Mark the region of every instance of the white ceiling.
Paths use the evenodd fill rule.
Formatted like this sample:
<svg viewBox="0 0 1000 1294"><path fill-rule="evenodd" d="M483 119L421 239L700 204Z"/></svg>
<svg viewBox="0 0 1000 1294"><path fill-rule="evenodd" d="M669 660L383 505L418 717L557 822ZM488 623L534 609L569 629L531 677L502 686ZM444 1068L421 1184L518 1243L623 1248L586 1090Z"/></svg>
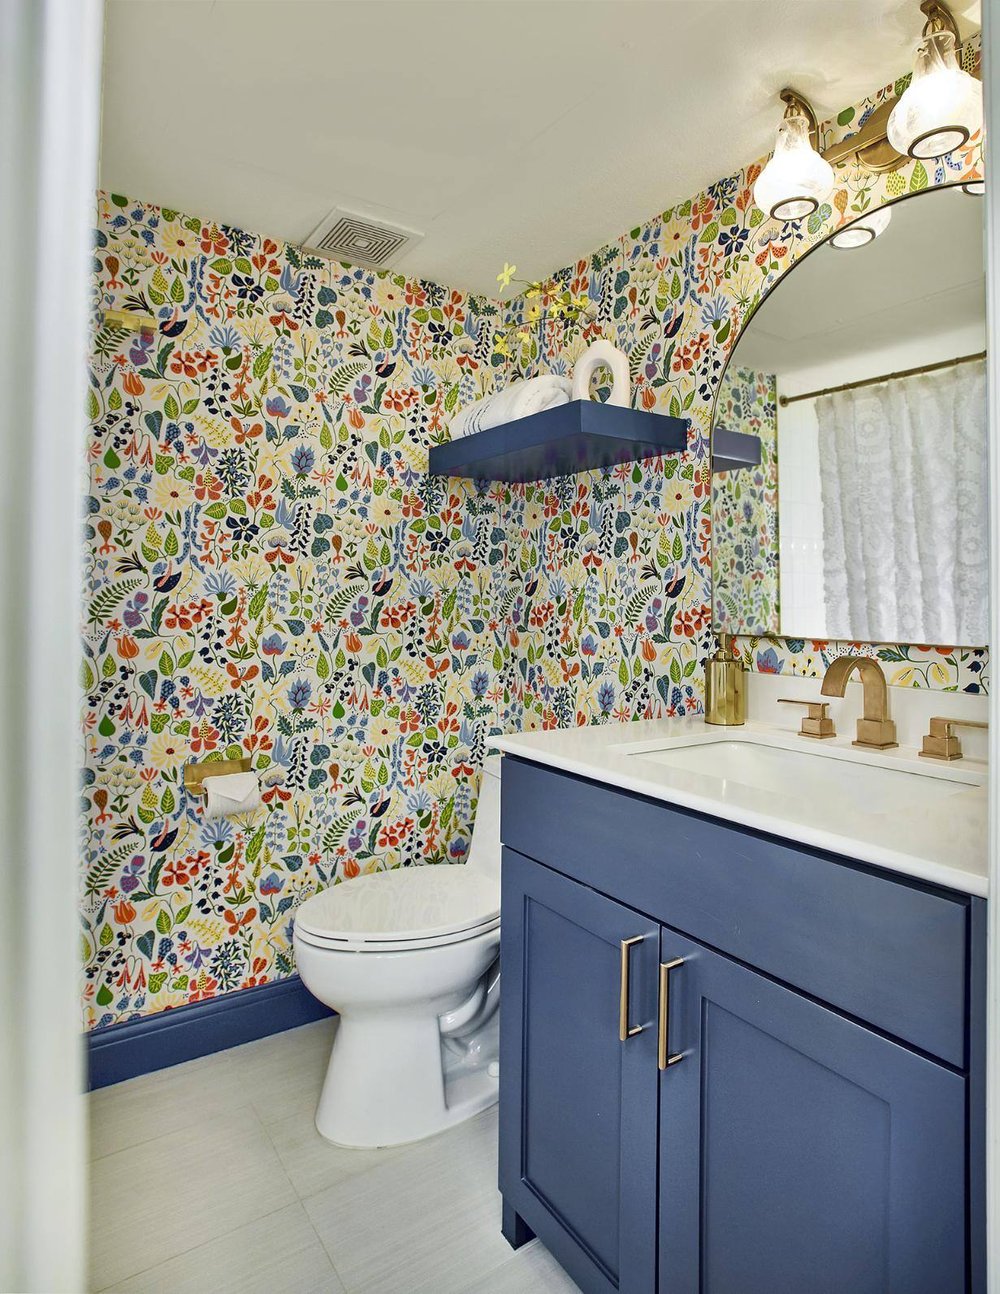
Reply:
<svg viewBox="0 0 1000 1294"><path fill-rule="evenodd" d="M101 183L106 189L298 243L338 204L419 230L427 236L396 262L406 272L472 291L496 293L495 275L505 259L530 278L551 272L770 150L780 112L777 91L788 83L811 99L820 116L829 116L907 70L922 20L916 0L107 0ZM954 6L966 35L979 5L963 0Z"/></svg>

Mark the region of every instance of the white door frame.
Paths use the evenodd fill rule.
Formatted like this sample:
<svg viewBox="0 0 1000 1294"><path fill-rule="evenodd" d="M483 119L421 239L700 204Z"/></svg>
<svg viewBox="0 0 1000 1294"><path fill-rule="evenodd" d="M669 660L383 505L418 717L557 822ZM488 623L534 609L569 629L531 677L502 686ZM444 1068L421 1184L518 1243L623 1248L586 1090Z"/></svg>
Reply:
<svg viewBox="0 0 1000 1294"><path fill-rule="evenodd" d="M30 1292L80 1291L86 1287L86 1137L80 1016L78 755L80 739L78 601L82 591L81 490L84 467L88 291L99 124L102 0L0 0L0 241L10 258L0 305L0 444L4 465L0 477L0 867L0 966L3 988L0 994L0 1289Z"/></svg>
<svg viewBox="0 0 1000 1294"><path fill-rule="evenodd" d="M997 694L996 662L1000 648L1000 88L995 80L1000 73L1000 14L997 0L983 0L983 75L986 105L986 203L987 327L988 347L987 370L990 510L990 648L991 652L989 760L989 860L987 1031L987 1274L989 1294L1000 1294L1000 1029L996 1028L1000 1015L1000 873L1000 701Z"/></svg>

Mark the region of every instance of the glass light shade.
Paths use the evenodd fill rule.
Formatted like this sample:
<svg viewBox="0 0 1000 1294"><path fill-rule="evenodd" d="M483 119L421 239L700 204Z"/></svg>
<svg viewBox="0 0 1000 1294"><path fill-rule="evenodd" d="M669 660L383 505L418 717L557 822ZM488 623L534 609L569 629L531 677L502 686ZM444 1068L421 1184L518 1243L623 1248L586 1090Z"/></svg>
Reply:
<svg viewBox="0 0 1000 1294"><path fill-rule="evenodd" d="M980 197L985 195L985 180L976 180L963 183L961 187L964 193L968 195Z"/></svg>
<svg viewBox="0 0 1000 1294"><path fill-rule="evenodd" d="M901 154L922 159L931 159L943 156L961 146L983 126L982 85L959 67L953 33L943 30L927 34L917 46L911 83L894 107L887 124L887 136L890 144Z"/></svg>
<svg viewBox="0 0 1000 1294"><path fill-rule="evenodd" d="M886 206L869 212L844 227L830 238L830 245L838 249L851 249L865 245L871 242L884 232L890 222L892 213L890 207Z"/></svg>
<svg viewBox="0 0 1000 1294"><path fill-rule="evenodd" d="M774 154L754 183L754 199L757 205L770 216L783 221L799 220L815 212L832 191L834 184L834 174L831 165L812 147L807 117L800 115L784 117L778 129Z"/></svg>

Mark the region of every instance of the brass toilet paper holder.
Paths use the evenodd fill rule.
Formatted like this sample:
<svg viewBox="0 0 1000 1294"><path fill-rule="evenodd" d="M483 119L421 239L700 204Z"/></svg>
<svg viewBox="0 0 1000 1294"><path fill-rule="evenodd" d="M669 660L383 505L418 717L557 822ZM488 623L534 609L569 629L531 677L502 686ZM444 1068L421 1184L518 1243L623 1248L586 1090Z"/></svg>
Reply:
<svg viewBox="0 0 1000 1294"><path fill-rule="evenodd" d="M204 783L206 779L216 776L250 772L252 761L250 756L233 759L209 760L197 762L189 762L184 767L183 781L186 791L192 796L201 797L206 794Z"/></svg>

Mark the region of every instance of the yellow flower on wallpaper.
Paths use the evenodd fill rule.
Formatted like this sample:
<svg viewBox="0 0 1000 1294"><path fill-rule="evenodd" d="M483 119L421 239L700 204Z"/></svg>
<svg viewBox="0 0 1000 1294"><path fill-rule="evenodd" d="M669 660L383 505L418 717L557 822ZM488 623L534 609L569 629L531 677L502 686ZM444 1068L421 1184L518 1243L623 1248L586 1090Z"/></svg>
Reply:
<svg viewBox="0 0 1000 1294"><path fill-rule="evenodd" d="M369 727L368 735L370 744L382 749L390 747L397 739L399 735L399 722L380 716L373 720Z"/></svg>
<svg viewBox="0 0 1000 1294"><path fill-rule="evenodd" d="M193 497L193 487L174 473L155 476L151 491L151 503L162 512L176 512L189 506Z"/></svg>
<svg viewBox="0 0 1000 1294"><path fill-rule="evenodd" d="M198 237L178 221L164 222L160 238L160 246L163 252L170 258L180 260L189 260L193 257L200 254L201 250Z"/></svg>
<svg viewBox="0 0 1000 1294"><path fill-rule="evenodd" d="M150 750L150 758L154 766L164 771L171 771L175 770L185 763L189 757L189 750L187 742L177 735L170 731L161 732L154 740Z"/></svg>
<svg viewBox="0 0 1000 1294"><path fill-rule="evenodd" d="M401 309L405 304L405 281L400 277L394 276L377 279L376 298L382 310L393 311Z"/></svg>

